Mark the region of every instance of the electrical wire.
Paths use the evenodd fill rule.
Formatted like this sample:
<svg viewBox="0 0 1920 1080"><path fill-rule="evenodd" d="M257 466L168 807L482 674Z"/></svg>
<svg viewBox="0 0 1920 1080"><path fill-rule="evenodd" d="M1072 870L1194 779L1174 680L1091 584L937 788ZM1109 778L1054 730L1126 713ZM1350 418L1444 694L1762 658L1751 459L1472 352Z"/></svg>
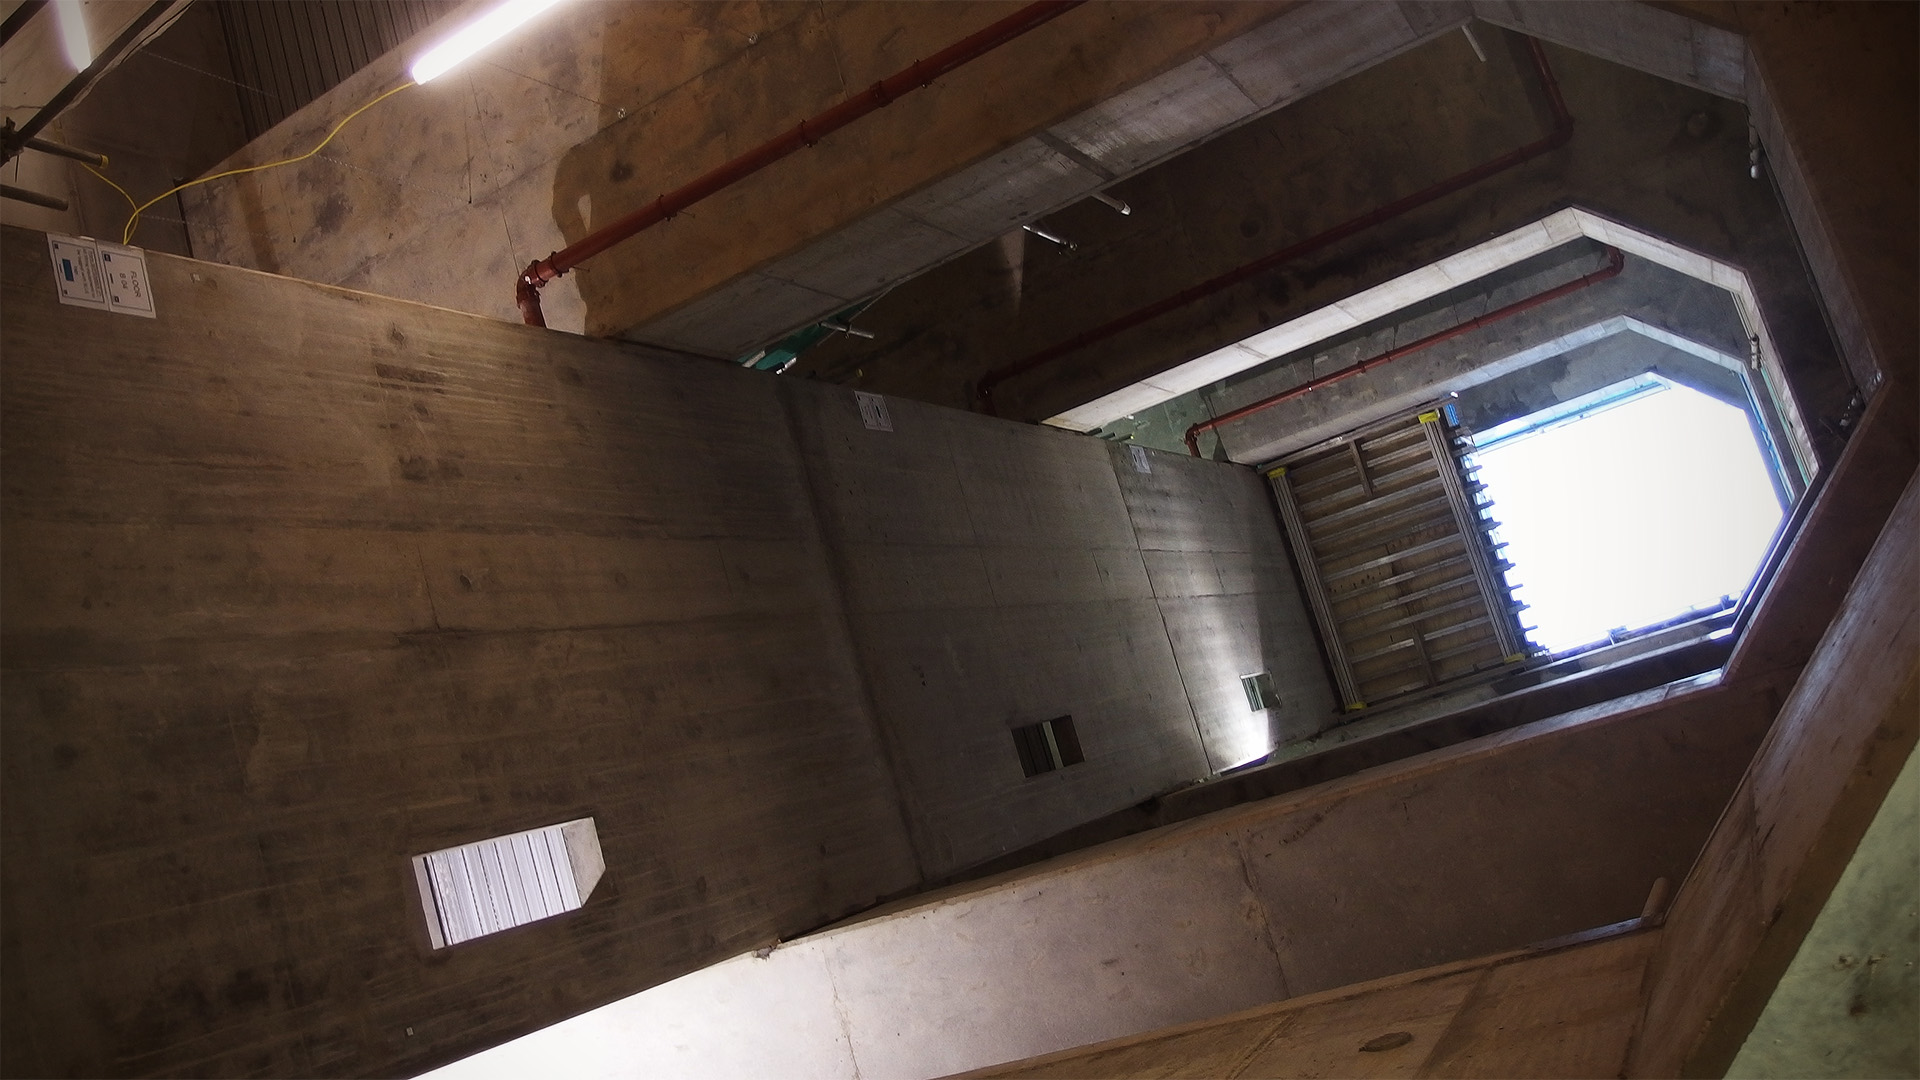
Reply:
<svg viewBox="0 0 1920 1080"><path fill-rule="evenodd" d="M82 167L111 186L126 199L130 207L137 209L139 204L136 199L121 186L93 165L81 161ZM107 155L101 155L103 165L107 163Z"/></svg>
<svg viewBox="0 0 1920 1080"><path fill-rule="evenodd" d="M229 170L203 177L178 185L143 203L136 205L123 230L122 244L128 244L143 212L160 201L188 188L223 178L251 173L308 160L323 150L345 126L360 115L391 96L416 85L412 80L407 80L361 106L338 122L318 144L302 155L264 164Z"/></svg>

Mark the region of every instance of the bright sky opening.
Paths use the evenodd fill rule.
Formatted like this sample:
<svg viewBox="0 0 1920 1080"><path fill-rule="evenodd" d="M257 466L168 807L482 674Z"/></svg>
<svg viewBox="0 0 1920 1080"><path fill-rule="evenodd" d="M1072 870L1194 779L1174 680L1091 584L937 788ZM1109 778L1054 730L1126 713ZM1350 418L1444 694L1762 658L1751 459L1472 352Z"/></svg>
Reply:
<svg viewBox="0 0 1920 1080"><path fill-rule="evenodd" d="M1672 385L1574 421L1499 443L1472 455L1492 507L1517 597L1530 606L1520 615L1533 643L1555 652L1605 639L1614 628L1638 629L1745 592L1784 514L1744 412L1687 387Z"/></svg>

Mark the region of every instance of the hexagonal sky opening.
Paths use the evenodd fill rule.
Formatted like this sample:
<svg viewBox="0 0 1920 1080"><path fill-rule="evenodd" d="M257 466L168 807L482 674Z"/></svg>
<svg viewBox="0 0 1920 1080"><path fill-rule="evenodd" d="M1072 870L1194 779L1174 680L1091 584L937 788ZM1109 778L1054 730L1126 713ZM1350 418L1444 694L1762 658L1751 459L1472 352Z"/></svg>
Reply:
<svg viewBox="0 0 1920 1080"><path fill-rule="evenodd" d="M1750 415L1732 404L1655 374L1642 374L1475 433L1464 461L1482 487L1480 497L1498 523L1489 532L1509 567L1503 572L1511 594L1526 606L1521 622L1531 646L1557 654L1618 641L1655 626L1730 608L1744 595L1783 518L1782 490L1754 434Z"/></svg>
<svg viewBox="0 0 1920 1080"><path fill-rule="evenodd" d="M1254 465L1273 482L1304 591L1313 606L1329 671L1350 715L1485 683L1511 688L1734 632L1742 601L1820 465L1745 272L1603 216L1574 207L1051 419L1050 423L1112 439ZM1407 423L1444 414L1431 458L1459 468L1450 526L1436 481L1411 480Z"/></svg>

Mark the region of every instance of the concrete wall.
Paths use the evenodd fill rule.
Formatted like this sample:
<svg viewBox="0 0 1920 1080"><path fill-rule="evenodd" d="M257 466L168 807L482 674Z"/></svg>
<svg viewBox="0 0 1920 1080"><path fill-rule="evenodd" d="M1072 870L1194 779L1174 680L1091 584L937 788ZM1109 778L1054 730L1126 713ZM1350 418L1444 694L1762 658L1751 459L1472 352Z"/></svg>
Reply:
<svg viewBox="0 0 1920 1080"><path fill-rule="evenodd" d="M1463 424L1476 432L1519 418L1642 373L1653 372L1750 414L1748 391L1738 371L1628 329L1569 351L1542 368L1508 375L1460 392L1456 405ZM1727 356L1724 363L1739 366L1742 362Z"/></svg>
<svg viewBox="0 0 1920 1080"><path fill-rule="evenodd" d="M67 199L70 208L63 212L11 200L0 200L0 224L92 236L118 243L133 208L129 196L144 201L172 188L180 178L198 175L245 143L245 130L219 14L211 5L186 5L155 39L126 54L120 63L98 78L80 100L53 119L40 136L109 157L106 172L126 195L76 162L30 149L7 164L8 184ZM17 126L25 123L72 78L52 9L34 15L0 55L9 76L0 85L0 104ZM141 219L131 242L144 248L192 254L178 196L156 204ZM143 8L137 5L85 4L92 47L102 50Z"/></svg>
<svg viewBox="0 0 1920 1080"><path fill-rule="evenodd" d="M1264 527L1271 496L1266 484L1247 472L1202 468L1185 453L1165 454L1147 448L1107 444L1155 595L1182 673L1184 690L1195 712L1212 770L1231 768L1266 753L1265 749L1303 740L1335 724L1336 707L1320 652L1299 645L1316 639L1298 592L1289 555L1277 531ZM1240 677L1260 672L1269 673L1280 699L1251 725Z"/></svg>
<svg viewBox="0 0 1920 1080"><path fill-rule="evenodd" d="M155 321L56 305L43 238L10 229L4 237L5 667L5 1072L29 1074L399 1072L473 1048L870 903L917 881L792 441L771 380L227 268L153 255ZM462 950L426 955L406 857L453 844L588 815L596 817L609 873L583 911Z"/></svg>
<svg viewBox="0 0 1920 1080"><path fill-rule="evenodd" d="M1266 495L1251 470L1206 468L1155 453L1147 477L1101 442L902 400L888 400L892 431L869 430L845 389L784 380L825 529L845 583L850 629L895 760L918 847L928 873L941 876L1268 751L1274 737L1316 732L1334 720L1334 707ZM1086 764L1031 779L1023 778L1009 728L1071 714L1087 757ZM1271 668L1288 696L1265 715L1249 711L1239 676Z"/></svg>
<svg viewBox="0 0 1920 1080"><path fill-rule="evenodd" d="M450 1067L435 1080L504 1080L546 1065L579 1077L939 1076L1215 1016L1502 951L1638 916L1654 878L1684 875L1771 714L1768 687L1725 688L1697 680L1628 699L1123 840L898 908L672 982ZM1610 1043L1618 1061L1637 1001L1638 980L1622 980L1625 994L1608 1015L1628 1020ZM1515 1067L1489 1075L1546 1075Z"/></svg>
<svg viewBox="0 0 1920 1080"><path fill-rule="evenodd" d="M1279 404L1202 436L1202 452L1212 451L1216 437L1233 460L1265 462L1368 423L1414 409L1456 390L1464 394L1508 375L1526 381L1561 382L1567 355L1608 335L1622 317L1745 363L1746 340L1728 293L1721 289L1631 256L1620 274L1510 318L1476 329L1366 373ZM1154 408L1178 419L1161 426L1186 431L1184 425L1252 403L1318 376L1377 357L1394 347L1468 322L1484 313L1532 297L1605 265L1602 253L1592 254L1513 276L1469 285L1305 355L1287 357L1218 388ZM1731 395L1743 409L1749 406L1738 373L1729 373ZM1599 249L1582 242L1573 250ZM1581 393L1567 384L1565 396Z"/></svg>
<svg viewBox="0 0 1920 1080"><path fill-rule="evenodd" d="M1810 914L1798 889L1785 890L1773 918L1750 894L1794 879L1848 767L1860 760L1869 774L1840 798L1871 818L1875 791L1912 759L1915 488L1911 488L1808 669L1692 680L1089 851L717 966L448 1067L443 1080L493 1080L550 1067L578 1076L927 1076L972 1067L987 1075L1103 1076L1230 1075L1676 1076L1684 1050L1754 939ZM1890 1014L1818 1017L1816 1024L1889 1032L1911 1030L1911 978L1824 955L1812 980L1862 991L1845 1003ZM1881 899L1894 912L1866 937L1893 942L1889 964L1911 945L1911 880ZM1898 1074L1910 1039L1864 1050ZM1649 875L1685 882L1669 911ZM1397 1030L1411 1039L1361 1057L1358 1048ZM1711 829L1705 858L1692 854Z"/></svg>
<svg viewBox="0 0 1920 1080"><path fill-rule="evenodd" d="M1920 904L1920 754L1911 753L1816 919L1726 1073L1729 1078L1752 1080L1791 1075L1920 1075Z"/></svg>
<svg viewBox="0 0 1920 1080"><path fill-rule="evenodd" d="M336 141L331 158L198 190L190 199L197 251L209 258L514 319L513 278L527 263L660 196L873 83L1017 10L1013 3L799 5L754 2L733 4L570 5L450 76L396 98ZM756 268L858 224L883 236L845 237L837 257L790 267L701 313L703 353L737 354L889 283L864 280L879 262L905 277L1011 226L1002 203L1038 200L1034 210L1087 194L1107 179L1055 151L1004 153L1028 133L1082 113L1282 14L1291 5L1215 2L1093 5L1073 11L610 253L547 289L549 325L605 336L673 310ZM304 153L331 124L404 77L411 46L373 64L245 150L231 164L249 164ZM976 164L983 171L909 216L889 204ZM725 332L727 325L757 327L743 339ZM1198 134L1155 149L1170 153Z"/></svg>
<svg viewBox="0 0 1920 1080"><path fill-rule="evenodd" d="M1920 736L1920 482L1909 463L1909 480L1885 527L1758 750L1716 829L1674 901L1666 933L1651 962L1642 1027L1630 1058L1631 1075L1725 1074L1777 987L1791 994L1793 985L1779 983L1826 903ZM1884 997L1854 999L1861 1007L1913 1005L1896 990ZM1894 906L1915 907L1914 882L1909 878ZM1831 485L1814 512L1834 512ZM1889 973L1882 985L1897 987L1905 973ZM1822 958L1823 969L1840 958Z"/></svg>
<svg viewBox="0 0 1920 1080"><path fill-rule="evenodd" d="M1670 722L1696 741L1711 731L1762 730L1787 689L1783 706L1671 904L1650 895L1641 919L1608 928L1629 936L1578 935L1573 945L1432 967L979 1072L998 1076L1238 1076L1242 1075L1627 1076L1719 1075L1745 1036L1746 1047L1730 1074L1907 1075L1913 1071L1914 976L1898 967L1914 949L1913 837L1889 835L1911 821L1916 702L1915 530L1920 527L1920 491L1912 482L1805 671L1734 674L1710 691L1670 693L1631 724L1624 715L1563 729L1557 737L1581 742L1575 769L1556 769L1542 751L1544 723L1497 750L1484 745L1448 768L1435 759L1403 768L1423 777L1404 827L1420 835L1439 827L1453 811L1418 814L1428 790L1450 789L1480 762L1502 755L1543 783L1579 785L1578 772L1614 769L1613 756ZM1355 778L1296 798L1297 824L1344 832ZM1482 869L1484 916L1504 924L1509 878ZM1567 851L1579 858L1613 858L1608 845L1566 833ZM1846 819L1866 832L1860 848L1822 842ZM1485 798L1503 785L1484 774L1456 796L1465 803ZM1788 971L1765 1014L1766 972L1776 962ZM1305 861L1316 878L1345 872L1325 858ZM1468 845L1419 836L1457 861ZM1395 1030L1410 1036L1397 1046L1359 1050ZM1376 840L1349 850L1391 856L1396 845ZM1830 900L1808 878L1841 882ZM1847 925L1846 910L1873 912L1867 924ZM1305 853L1282 849L1270 855L1282 867ZM1544 799L1527 807L1542 822L1553 815ZM1268 920L1289 917L1263 892ZM1751 1036L1740 1026L1740 1013L1761 1017ZM1195 841L1169 829L1163 847ZM1727 774L1725 760L1715 767L1716 799ZM1790 968L1793 941L1813 926ZM1488 813L1483 820L1517 820L1517 815ZM1371 926L1396 924L1372 911ZM1297 991L1298 961L1286 970ZM1556 854L1541 866L1566 867Z"/></svg>
<svg viewBox="0 0 1920 1080"><path fill-rule="evenodd" d="M260 985L238 977L242 965L258 954L251 946L304 956L340 948L347 958L331 957L341 973L333 985L350 988L332 996L347 997L360 985L372 996L396 992L391 981L377 985L360 976L394 953L352 952L362 944L357 938L342 945L310 920L286 919L278 936L253 932L258 917L237 901L207 904L201 896L187 892L205 878L192 872L198 867L230 865L229 860L214 854L196 861L194 844L138 846L167 829L192 838L207 822L185 817L190 811L218 817L235 810L251 811L226 789L196 770L227 752L217 738L203 739L196 752L188 738L193 732L191 721L225 715L197 700L176 706L183 673L229 679L225 672L260 646L248 637L216 639L213 647L186 636L179 647L162 643L133 647L121 638L86 637L65 630L60 619L47 614L93 600L37 601L24 610L38 611L33 617L56 628L45 633L31 631L16 636L13 622L17 596L61 588L58 580L83 580L67 570L79 557L65 547L36 562L8 562L6 977L7 1071L53 1072L67 1063L31 1058L16 1067L14 1055L41 1053L40 1047L71 1044L86 1047L76 1068L84 1071L106 1071L99 1063L114 1029L134 1041L170 1022L174 1028L206 1031L198 1049L211 1055L198 1063L182 1057L173 1064L183 1071L210 1071L220 1066L206 1062L233 1044L234 1018L250 1009L278 1010L292 978L279 972L253 976L267 987L267 1005L260 1005ZM1832 513L1810 526L1810 542L1795 551L1782 578L1765 598L1753 630L1743 643L1736 663L1745 670L1763 672L1798 667L1840 601L1834 582L1851 576L1913 465L1912 435L1914 330L1912 228L1899 227L1915 211L1911 196L1913 94L1910 49L1899 54L1900 65L1862 62L1912 39L1912 8L1865 5L1825 10L1815 18L1805 10L1731 9L1734 20L1752 18L1763 45L1772 42L1762 72L1780 108L1756 114L1756 119L1773 141L1775 131L1790 129L1808 150L1793 172L1780 168L1783 188L1830 301L1846 300L1845 309L1835 312L1840 334L1856 370L1873 379L1890 378L1897 395L1883 392L1855 439L1851 469L1844 462L1828 482ZM68 427L42 443L41 475L94 495L106 488L99 482L141 456L174 441L147 437L171 421L166 412L188 398L184 393L152 391L147 383L133 383L135 390L146 392L138 408L117 405L121 412L85 414L97 421ZM194 463L202 478L187 485L121 482L118 499L78 498L62 511L77 519L112 521L120 505L135 506L122 525L139 546L133 565L153 565L151 534L180 530L169 514L170 500L191 511L205 495L200 485L218 483L241 472L233 468L236 457L221 456L219 439L249 405L244 400L229 401L211 424L199 423L201 413L178 422L194 424L196 441L214 432L211 453ZM35 483L21 483L14 462L34 460L21 449L42 440L21 436L18 443L11 432L19 428L12 421L15 402L28 402L34 408L93 409L98 399L109 402L132 363L118 363L110 378L97 378L87 387L88 395L51 393L40 381L52 364L30 378L20 374L22 307L10 286L8 316L8 514L16 506L32 505L45 494ZM297 1021L312 1026L295 1028L274 1012L274 1023L249 1021L253 1033L272 1030L274 1039L282 1038L286 1068L304 1072L345 1067L343 1045L363 1041L378 1051L377 1040L388 1036L388 1022L402 1016L384 1014L364 1033L339 1019L338 1002L324 1005L309 986L298 986L307 1013L293 1013ZM226 613L259 607L272 588L287 588L287 581L327 585L333 579L302 564L297 573L275 575L265 557L243 573L239 587L246 602L227 606L173 601L160 592L161 584L152 584L152 611L176 603L189 613L177 619L238 617ZM316 400L313 406L276 418L294 431L317 431L376 409L404 387L359 384L341 392L341 399ZM33 717L27 706L14 707L56 680L46 672L69 660L46 659L58 655L56 646L77 650L67 655L85 661L67 673L65 681L97 697L112 698L105 707L85 705L78 715L16 723L18 717ZM121 768L76 785L95 797L124 790L128 802L96 809L61 794L66 782L58 779L61 760L78 770L82 749L114 748ZM576 983L547 971L506 978L493 969L482 982L487 994L588 999ZM307 320L254 298L253 310L268 311L274 327L237 340L249 358L274 353L305 331ZM179 895L193 906L174 911L168 921L100 922L101 913L117 914L120 905L157 899L166 908ZM351 898L360 879L337 875L331 878L311 876L326 870L317 860L286 870L286 881L296 884L330 880ZM1703 918L1698 924L1702 941L1719 942L1733 926L1749 937L1760 920ZM337 813L295 820L308 836L319 829L339 834L348 843L364 841L368 831L350 834ZM1875 781L1872 768L1832 767L1821 781L1829 793L1855 778L1872 795ZM469 1015L493 1008L503 997L484 998L472 983L437 1000L451 1001ZM1705 989L1688 1004L1687 1018L1697 1019L1713 1009L1714 987L1694 978L1697 968L1684 963L1674 969ZM264 770L275 762L294 760L300 743L268 738L260 754ZM97 442L110 454L48 463L45 451ZM250 891L240 897L266 896L267 919L286 913L291 886ZM127 956L155 957L159 950L175 949L161 977L123 962ZM196 668L142 662L142 656L219 656L219 671L212 660ZM1642 180L1650 189L1687 190L1685 178L1650 169ZM125 895L103 899L97 890L86 891L84 875L117 873L109 889ZM392 471L403 463L397 453L391 463L345 455L339 460L358 464L372 477L380 466ZM149 867L118 871L108 855L151 856ZM1712 957L1717 975L1739 963L1745 944L1737 940L1726 957ZM208 351L207 341L220 343L221 324L200 327L194 354ZM15 867L33 866L47 869L30 887L14 884ZM389 911L387 900L398 900L403 888L380 886L378 900L368 910ZM1666 1049L1681 1055L1697 1026L1683 1025ZM1776 790L1791 793L1808 785L1800 774L1778 777ZM90 731L94 741L85 744L55 740L63 730ZM1837 831L1813 822L1816 851ZM39 924L58 928L55 934L22 934L16 927ZM152 580L119 573L99 576L102 582L129 581L135 584ZM1881 102L1901 122L1887 124L1885 111L1860 107L1863 101ZM364 341L347 349L364 363L373 346ZM236 1067L272 1068L272 1061L246 1057ZM1753 892L1737 893L1736 911L1748 913ZM242 955L226 956L218 942L234 938ZM351 684L344 677L324 680L328 694ZM179 930L218 925L221 931L197 936ZM162 364L162 354L140 351L141 363ZM1796 20L1845 23L1838 32ZM136 1060L117 1069L168 1067L163 1061L140 1065ZM288 796L291 817L310 805ZM316 381L331 381L324 362L315 367ZM28 965L39 976L23 979L14 964ZM200 584L193 588L194 597L221 594ZM498 796L498 779L475 785ZM542 478L537 495L553 487L551 473ZM115 995L110 1002L87 1001L88 995ZM1792 871L1791 860L1774 865L1783 875ZM315 337L325 351L335 346L331 338ZM187 558L170 558L168 564L200 565ZM410 718L396 706L394 726ZM136 846L112 848L130 834ZM9 517L8 560L15 550ZM260 739L248 739L250 762ZM19 862L19 851L31 852L31 864ZM143 778L165 778L168 784L140 783ZM82 1001L74 1008L47 1008L50 1005ZM393 682L379 682L378 689L391 694ZM187 794L178 794L171 782L180 779ZM446 669L464 677L472 666ZM1648 130L1668 136L1678 127ZM698 506L698 499L678 498L673 501ZM131 658L132 671L114 666ZM28 394L16 394L11 387L26 385ZM57 881L58 887L44 887L39 880ZM1786 149L1781 142L1769 141L1776 151ZM1903 715L1911 733L1910 707ZM140 454L123 449L132 442ZM21 514L52 514L44 509ZM249 507L253 499L233 501ZM1803 730L1827 730L1826 724Z"/></svg>
<svg viewBox="0 0 1920 1080"><path fill-rule="evenodd" d="M1917 678L1914 634L1916 403L1920 398L1920 303L1912 286L1920 272L1913 189L1919 155L1915 64L1916 9L1909 5L1771 8L1702 3L1688 6L1749 35L1748 92L1774 175L1798 230L1849 364L1872 396L1843 455L1729 663L1734 674L1805 660L1807 674L1745 780L1671 916L1668 934L1652 965L1653 995L1629 1067L1641 1074L1718 1073L1733 1061L1916 742Z"/></svg>
<svg viewBox="0 0 1920 1080"><path fill-rule="evenodd" d="M1190 461L1168 466L1213 505L1156 508L1150 531L1183 536L1198 558L1244 564L1231 586L1262 640L1176 647L1179 604L1158 611L1164 542L1141 543L1105 443L899 402L891 434L862 428L850 392L152 253L154 321L56 304L44 238L10 229L4 239L4 612L5 1068L9 1074L400 1072L454 1056L916 888L924 881L1204 775L1235 727L1312 727L1329 707L1266 503L1248 471ZM437 955L424 948L408 855L589 814L597 819L608 874L582 912ZM1298 674L1284 723L1187 692L1244 659ZM1006 727L1068 712L1079 722L1088 762L1026 782Z"/></svg>
<svg viewBox="0 0 1920 1080"><path fill-rule="evenodd" d="M1637 1016L1638 988L1659 932L1626 932L1573 944L1503 954L1468 963L1441 966L1235 1014L968 1073L970 1077L1038 1078L1345 1076L1440 1077L1575 1077L1619 1075Z"/></svg>

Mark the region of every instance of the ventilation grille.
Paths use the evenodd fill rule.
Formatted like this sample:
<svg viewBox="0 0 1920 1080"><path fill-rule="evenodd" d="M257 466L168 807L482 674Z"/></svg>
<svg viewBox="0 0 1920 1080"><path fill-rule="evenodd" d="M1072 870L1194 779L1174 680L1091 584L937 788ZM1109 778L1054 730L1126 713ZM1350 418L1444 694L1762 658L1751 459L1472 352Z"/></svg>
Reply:
<svg viewBox="0 0 1920 1080"><path fill-rule="evenodd" d="M1247 699L1250 711L1258 712L1267 710L1278 704L1279 698L1270 673L1262 672L1256 674L1243 676L1241 680L1242 687Z"/></svg>
<svg viewBox="0 0 1920 1080"><path fill-rule="evenodd" d="M1084 757L1071 715L1013 728L1012 735L1025 777L1031 777L1083 762Z"/></svg>
<svg viewBox="0 0 1920 1080"><path fill-rule="evenodd" d="M435 949L579 909L600 875L602 863L593 822L590 818L479 841L414 857L413 861L430 932Z"/></svg>

